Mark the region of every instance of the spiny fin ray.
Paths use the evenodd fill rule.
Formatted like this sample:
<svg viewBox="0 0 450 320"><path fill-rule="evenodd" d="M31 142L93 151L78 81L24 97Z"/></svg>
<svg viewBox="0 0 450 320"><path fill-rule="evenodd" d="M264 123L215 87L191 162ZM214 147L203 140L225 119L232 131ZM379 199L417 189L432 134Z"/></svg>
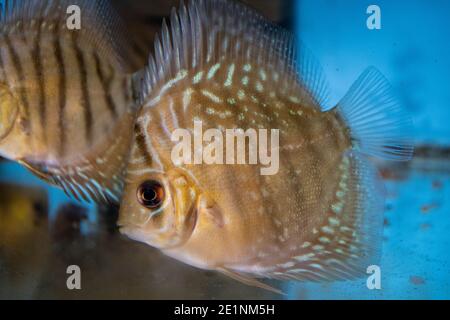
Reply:
<svg viewBox="0 0 450 320"><path fill-rule="evenodd" d="M176 78L181 70L195 70L200 71L206 65L212 66L216 63L235 64L255 63L258 67L266 67L277 72L280 76L280 82L275 86L286 88L286 92L296 92L323 110L327 101L328 86L320 65L308 49L302 45L297 46L293 35L270 22L253 10L242 4L233 1L217 0L199 0L191 1L187 7L182 1L178 11L172 10L169 28L164 21L160 37L155 37L155 56L150 56L147 69L143 77L139 75L141 92L140 101L143 105L150 95L170 80Z"/></svg>

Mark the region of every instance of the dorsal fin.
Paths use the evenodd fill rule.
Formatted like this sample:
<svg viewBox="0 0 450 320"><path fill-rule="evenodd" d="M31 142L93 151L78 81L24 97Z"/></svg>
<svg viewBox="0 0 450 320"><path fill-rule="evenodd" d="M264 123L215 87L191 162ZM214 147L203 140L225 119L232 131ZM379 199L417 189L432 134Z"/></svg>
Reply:
<svg viewBox="0 0 450 320"><path fill-rule="evenodd" d="M99 54L113 57L118 65L125 71L134 72L132 65L128 62L132 46L127 39L126 34L127 34L125 25L108 0L61 0L57 1L47 0L23 0L21 1L13 1L10 6L3 11L0 22L0 32L6 34L28 30L33 30L45 23L48 25L55 23L59 25L60 29L73 32L79 32L95 49ZM68 19L73 15L73 11L67 9L74 5L80 7L81 29L69 30L67 26Z"/></svg>
<svg viewBox="0 0 450 320"><path fill-rule="evenodd" d="M295 90L300 83L318 106L323 106L326 101L328 87L319 64L304 46L297 46L292 34L270 22L252 9L235 1L223 0L191 0L188 6L181 2L179 10L172 9L170 21L170 27L164 20L161 33L155 40L155 54L149 58L148 66L144 75L140 74L141 90L140 103L144 105L149 96L161 86L171 80L177 78L182 70L201 70L204 65L209 65L223 61L241 63L250 62L260 65L268 66L282 77L285 88Z"/></svg>

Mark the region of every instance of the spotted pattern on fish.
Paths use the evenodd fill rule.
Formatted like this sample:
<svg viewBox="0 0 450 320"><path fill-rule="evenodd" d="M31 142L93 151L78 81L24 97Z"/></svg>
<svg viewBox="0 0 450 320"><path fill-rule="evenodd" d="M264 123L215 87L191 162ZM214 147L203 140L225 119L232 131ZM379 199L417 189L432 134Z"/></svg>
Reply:
<svg viewBox="0 0 450 320"><path fill-rule="evenodd" d="M341 130L341 123L332 116L323 114L314 106L305 104L305 97L289 96L285 99L276 81L269 87L272 96L264 90L260 91L255 87L251 90L243 88L239 76L245 77L249 88L259 83L261 85L274 72L269 68L264 68L247 63L245 66L234 64L235 72L231 67L224 64L215 64L199 72L190 72L188 77L176 77L168 81L171 85L162 86L161 93L155 91L154 96L145 107L148 111L139 116L136 123L142 142L136 145L128 169L129 181L142 176L165 169L170 162L168 158L171 134L175 128L191 128L193 119L201 120L206 127L227 128L280 128L280 175L284 176L283 183L288 190L300 190L309 186L302 186L302 181L321 181L325 173L317 171L314 161L323 161L333 155L337 155L348 147L349 142L345 132ZM255 183L265 187L258 188L248 187L248 195L252 202L251 210L256 213L264 220L270 219L261 227L249 233L254 234L254 245L248 248L247 256L256 256L262 261L252 263L252 270L269 277L277 277L272 271L274 261L279 260L276 270L289 269L292 277L294 266L301 265L305 269L315 273L315 279L320 279L320 271L317 267L324 256L328 256L330 252L327 248L336 244L329 231L335 227L327 224L312 230L314 238L303 236L316 244L302 247L307 241L295 246L295 255L291 256L285 251L286 247L298 242L298 238L305 228L299 225L298 204L326 202L321 191L314 196L308 193L294 193L285 200L293 202L287 209L284 202L277 201L278 196L276 178L259 176L213 166L213 168L203 167L200 173L195 167L189 168L198 176L217 175L217 171L227 170L219 184L211 189L232 185L251 186ZM166 106L180 106L175 113L169 107L154 109L163 99ZM303 159L304 169L299 165L297 154L308 155ZM232 195L237 202L241 202L239 194ZM200 78L198 74L210 74L209 78ZM333 206L340 202L329 199ZM244 75L235 70L246 70ZM267 246L268 236L272 245ZM306 274L305 280L313 277ZM311 121L319 117L322 121ZM326 154L324 154L324 143L326 143ZM329 213L333 211L330 203ZM249 271L246 267L240 271ZM330 164L330 171L335 166ZM335 187L330 184L330 191ZM279 82L283 78L276 77Z"/></svg>

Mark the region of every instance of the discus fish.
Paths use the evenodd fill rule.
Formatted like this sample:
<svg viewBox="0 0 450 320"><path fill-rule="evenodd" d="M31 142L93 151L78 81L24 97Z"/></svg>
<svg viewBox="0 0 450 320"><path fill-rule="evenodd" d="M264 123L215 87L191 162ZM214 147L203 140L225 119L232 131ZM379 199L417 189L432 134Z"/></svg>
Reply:
<svg viewBox="0 0 450 320"><path fill-rule="evenodd" d="M80 200L103 202L117 201L123 186L122 174L126 163L136 110L133 98L131 75L135 68L127 63L129 45L121 21L106 1L65 0L57 1L28 0L17 2L0 22L0 156L20 162L41 178L61 187L69 194ZM81 24L77 26L77 12Z"/></svg>
<svg viewBox="0 0 450 320"><path fill-rule="evenodd" d="M336 107L329 109L326 101L327 85L319 65L304 46L296 46L292 36L242 4L223 0L197 0L171 13L170 28L164 22L161 37L155 41L155 58L151 58L142 85L142 106L135 125L135 135L119 217L121 232L131 238L157 248L169 256L199 268L219 271L245 283L277 291L256 278L313 281L326 281L355 278L364 274L367 267L378 262L384 202L377 172L368 160L368 155L394 160L409 160L413 151L405 132L410 122L400 106L392 97L390 88L385 78L374 68L367 69ZM178 143L173 134L177 129L187 129L192 132L196 121L201 121L204 129L217 134L203 135L204 148L212 144L223 145L218 134L233 128L279 130L279 147L279 168L276 174L261 175L262 164L239 163L234 164L174 162L173 151Z"/></svg>

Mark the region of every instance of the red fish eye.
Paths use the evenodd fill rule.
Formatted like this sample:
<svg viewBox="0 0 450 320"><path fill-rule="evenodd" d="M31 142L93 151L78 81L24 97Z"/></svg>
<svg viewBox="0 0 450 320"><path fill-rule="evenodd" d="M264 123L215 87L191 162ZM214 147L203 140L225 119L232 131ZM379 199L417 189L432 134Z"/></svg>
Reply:
<svg viewBox="0 0 450 320"><path fill-rule="evenodd" d="M164 201L165 195L164 187L158 182L153 180L149 180L141 184L137 190L137 198L140 204L145 207L152 210L157 209L161 206Z"/></svg>

